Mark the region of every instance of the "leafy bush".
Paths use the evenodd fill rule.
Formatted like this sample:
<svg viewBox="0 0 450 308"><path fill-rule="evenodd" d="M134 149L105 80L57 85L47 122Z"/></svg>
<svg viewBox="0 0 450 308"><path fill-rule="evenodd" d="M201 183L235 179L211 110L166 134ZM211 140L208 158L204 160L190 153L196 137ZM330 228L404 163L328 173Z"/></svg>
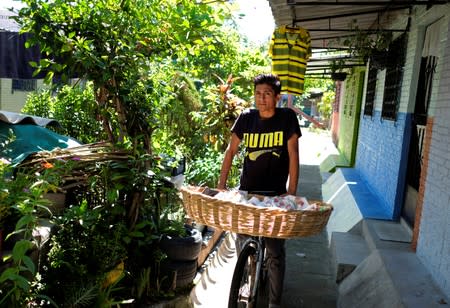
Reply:
<svg viewBox="0 0 450 308"><path fill-rule="evenodd" d="M72 137L78 140L82 143L90 143L100 141L106 139L102 126L97 116L100 111L95 103L92 83L87 83L85 87L79 86L73 86L66 85L60 88L54 96L51 90L44 90L40 92L31 94L28 98L26 104L21 111L27 114L50 118L57 120L62 125L55 129L58 133Z"/></svg>
<svg viewBox="0 0 450 308"><path fill-rule="evenodd" d="M201 186L216 187L218 182L224 154L222 152L218 152L210 148L206 148L204 154L189 162L186 175L186 181L192 185ZM232 168L230 171L227 183L229 187L235 187L239 184L240 168L242 165L242 160L240 157L236 157Z"/></svg>
<svg viewBox="0 0 450 308"><path fill-rule="evenodd" d="M188 157L188 180L215 187L218 178L225 146L228 141L230 124L237 115L237 101L231 99L231 87L228 79L217 87L215 76L242 75L236 82L233 95L251 98L252 94L251 71L261 70L268 62L261 53L241 52L236 31L224 31L223 26L230 14L226 2L199 3L191 0L125 1L58 0L52 1L24 0L25 8L20 11L18 21L24 31L31 34L29 45L38 44L49 57L32 64L38 71L47 71L47 82L57 73L65 80L74 74L84 80L90 80L86 87L62 88L55 93L48 91L31 98L23 112L55 118L61 122L65 133L85 143L103 140L109 140L116 149L125 150L127 160L105 162L102 158L85 168L87 174L72 173L82 184L74 183L70 209L54 221L56 225L45 270L36 273L27 260L25 269L33 274L41 292L28 295L24 288L20 300L47 292L62 306L66 300L75 300L71 305L109 306L115 294L122 299L139 299L163 293L158 275L158 264L165 258L155 244L161 233L176 231L183 216L179 215L180 205L175 189L165 186L165 169L157 159L161 153L175 158ZM116 286L103 287L104 278L117 269L127 273ZM26 287L31 286L20 278L24 268L22 262L15 267L14 277ZM231 186L236 186L239 168L235 167L229 177ZM201 80L204 85L200 91L192 80ZM25 215L31 222L36 220L32 210ZM21 249L20 261L28 250ZM64 292L58 293L58 286L65 288ZM39 280L37 274L47 275ZM69 278L60 276L70 272Z"/></svg>
<svg viewBox="0 0 450 308"><path fill-rule="evenodd" d="M44 269L42 273L46 295L50 297L57 302L71 304L77 302L88 293L96 295L100 292L102 286L113 281L106 282L106 274L118 264L127 258L127 250L124 240L124 235L128 232L124 222L113 215L109 214L107 209L103 207L89 208L85 201L79 206L70 207L63 216L55 219L55 227L50 241L48 257L43 261Z"/></svg>

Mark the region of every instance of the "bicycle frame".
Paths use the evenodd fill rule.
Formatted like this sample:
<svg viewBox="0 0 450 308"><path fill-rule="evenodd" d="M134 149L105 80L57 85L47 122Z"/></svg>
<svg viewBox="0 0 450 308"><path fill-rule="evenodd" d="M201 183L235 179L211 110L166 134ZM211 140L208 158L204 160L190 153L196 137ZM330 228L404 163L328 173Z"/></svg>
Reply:
<svg viewBox="0 0 450 308"><path fill-rule="evenodd" d="M262 273L262 269L264 260L265 252L265 246L264 241L261 236L256 239L258 240L250 239L249 240L249 245L256 245L256 266L255 279L253 285L253 289L251 293L251 298L256 301L256 298L259 285L260 277Z"/></svg>

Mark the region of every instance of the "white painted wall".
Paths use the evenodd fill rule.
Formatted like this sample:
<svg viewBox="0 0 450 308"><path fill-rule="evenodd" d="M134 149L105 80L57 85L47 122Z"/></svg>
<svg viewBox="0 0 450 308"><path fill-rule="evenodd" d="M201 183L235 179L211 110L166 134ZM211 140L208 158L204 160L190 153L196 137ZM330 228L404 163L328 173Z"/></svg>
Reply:
<svg viewBox="0 0 450 308"><path fill-rule="evenodd" d="M426 179L424 199L418 239L417 254L436 282L446 295L450 298L450 160L450 43L449 37L450 5L433 6L429 11L423 8L415 10L411 32L411 37L418 41L423 40L425 27L436 21L440 21L440 55L433 83L433 91L430 104L429 114L434 120L427 175ZM414 92L414 82L417 82L416 71L408 66L408 73L412 81L410 89L412 95ZM419 59L416 54L408 54L409 64L415 59ZM408 110L412 110L412 106L406 106ZM414 94L409 101L414 101Z"/></svg>
<svg viewBox="0 0 450 308"><path fill-rule="evenodd" d="M13 112L18 112L22 109L25 104L28 95L33 92L12 90L12 79L0 78L0 110L3 110ZM41 89L45 87L43 80L37 80L37 90Z"/></svg>

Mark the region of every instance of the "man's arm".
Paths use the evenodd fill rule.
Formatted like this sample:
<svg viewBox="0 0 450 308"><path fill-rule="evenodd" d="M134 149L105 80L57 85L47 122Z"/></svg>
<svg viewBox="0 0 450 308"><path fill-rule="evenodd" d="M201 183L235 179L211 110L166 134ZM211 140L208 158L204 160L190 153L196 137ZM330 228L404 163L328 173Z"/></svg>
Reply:
<svg viewBox="0 0 450 308"><path fill-rule="evenodd" d="M296 195L299 173L299 159L298 140L299 136L297 134L293 134L288 141L289 166L289 177L287 194Z"/></svg>
<svg viewBox="0 0 450 308"><path fill-rule="evenodd" d="M233 133L229 144L225 152L219 179L217 187L219 189L225 189L229 172L232 166L234 156L237 154L239 148L240 140L237 135Z"/></svg>

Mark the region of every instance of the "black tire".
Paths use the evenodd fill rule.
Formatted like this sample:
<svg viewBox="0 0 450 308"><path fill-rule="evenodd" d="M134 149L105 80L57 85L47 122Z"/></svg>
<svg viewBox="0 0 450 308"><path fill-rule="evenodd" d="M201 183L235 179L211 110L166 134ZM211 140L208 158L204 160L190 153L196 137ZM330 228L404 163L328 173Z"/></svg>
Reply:
<svg viewBox="0 0 450 308"><path fill-rule="evenodd" d="M162 264L161 273L161 278L164 282L163 286L169 289L171 285L176 274L175 283L175 287L180 288L184 287L192 283L197 273L197 261L175 261L166 259Z"/></svg>
<svg viewBox="0 0 450 308"><path fill-rule="evenodd" d="M257 296L258 296L257 301L258 305L262 307L268 307L269 303L269 279L268 274L267 263L264 268L259 279L259 281Z"/></svg>
<svg viewBox="0 0 450 308"><path fill-rule="evenodd" d="M198 256L200 253L202 245L202 234L198 230L191 227L186 227L188 235L187 237L174 237L166 235L163 235L160 242L160 247L163 252L167 255L169 259L176 261L192 261L197 260Z"/></svg>
<svg viewBox="0 0 450 308"><path fill-rule="evenodd" d="M238 258L234 272L231 284L229 297L228 308L252 307L256 307L256 303L257 295L250 299L248 304L245 299L243 299L240 293L241 287L245 285L249 280L251 280L248 286L251 291L253 287L254 280L252 281L251 277L255 278L256 266L255 262L257 255L256 248L251 245L246 245L241 252Z"/></svg>

